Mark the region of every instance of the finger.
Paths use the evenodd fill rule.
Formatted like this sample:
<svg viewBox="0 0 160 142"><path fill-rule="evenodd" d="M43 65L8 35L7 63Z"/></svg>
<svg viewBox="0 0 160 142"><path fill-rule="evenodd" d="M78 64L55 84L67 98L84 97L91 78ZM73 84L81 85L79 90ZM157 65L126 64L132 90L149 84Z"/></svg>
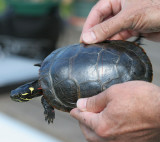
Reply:
<svg viewBox="0 0 160 142"><path fill-rule="evenodd" d="M102 92L99 94L95 96L87 98L82 98L77 101L77 107L82 111L87 111L97 113L101 112L106 106L109 102L110 100L108 96L107 95L107 90L103 91L105 92Z"/></svg>
<svg viewBox="0 0 160 142"><path fill-rule="evenodd" d="M88 141L93 141L91 142L98 140L97 137L97 136L94 131L89 128L83 124L84 123L79 122L79 125L82 131L82 132L87 140Z"/></svg>
<svg viewBox="0 0 160 142"><path fill-rule="evenodd" d="M103 141L106 142L106 140L104 140L98 136L95 132L83 124L84 123L79 122L79 125L84 135L87 140L87 141L92 142L100 142L98 141L103 142Z"/></svg>
<svg viewBox="0 0 160 142"><path fill-rule="evenodd" d="M72 116L79 121L85 125L93 130L95 130L97 127L99 121L98 118L98 114L97 114L90 112L82 112L77 108L73 109L72 109L70 113L71 115Z"/></svg>
<svg viewBox="0 0 160 142"><path fill-rule="evenodd" d="M82 37L83 33L87 31L94 26L100 23L105 19L108 17L110 17L110 16L119 12L121 8L121 3L120 5L119 1L109 0L100 0L92 9L89 14L85 23L83 27L82 33L80 38L80 42L83 42Z"/></svg>
<svg viewBox="0 0 160 142"><path fill-rule="evenodd" d="M118 33L123 30L124 30L130 26L127 22L127 24L123 21L125 21L123 14L124 16L124 14L120 12L120 13L113 17L101 23L96 25L87 31L88 32L83 33L82 37L82 41L87 44L90 44L99 42L103 41L108 38Z"/></svg>
<svg viewBox="0 0 160 142"><path fill-rule="evenodd" d="M84 25L83 30L84 32L95 25L101 22L104 18L109 16L112 12L111 9L112 11L111 7L111 3L105 0L100 0L91 10Z"/></svg>
<svg viewBox="0 0 160 142"><path fill-rule="evenodd" d="M132 32L131 32L127 30L128 31L123 31L116 34L109 39L111 40L126 40L131 37L133 36Z"/></svg>

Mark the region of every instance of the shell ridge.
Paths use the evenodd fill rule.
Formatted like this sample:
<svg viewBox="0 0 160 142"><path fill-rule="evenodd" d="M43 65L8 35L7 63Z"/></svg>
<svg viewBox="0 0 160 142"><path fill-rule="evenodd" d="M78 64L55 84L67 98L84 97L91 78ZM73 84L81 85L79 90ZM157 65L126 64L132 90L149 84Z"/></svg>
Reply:
<svg viewBox="0 0 160 142"><path fill-rule="evenodd" d="M51 87L52 94L54 94L55 100L57 100L63 107L63 104L59 98L58 98L56 93L54 87L53 83L51 73L52 66L54 63L54 61L53 61L51 65L50 66L48 73L49 81L50 79L51 86L53 86L53 87ZM51 59L54 60L55 59L58 54L63 51L64 52L67 48L69 46L66 47L62 50L61 50L55 54L55 56Z"/></svg>
<svg viewBox="0 0 160 142"><path fill-rule="evenodd" d="M75 56L71 57L69 63L70 61L69 68L69 79L73 80L76 84L77 86L77 88L78 98L82 97L81 96L80 87L76 79L73 78L71 74L72 74L72 67L73 63L72 65L74 59L76 58L82 49L80 47L79 50ZM82 44L79 45L82 47Z"/></svg>
<svg viewBox="0 0 160 142"><path fill-rule="evenodd" d="M53 86L55 87L61 83L69 79L73 81L76 85L79 89L80 88L76 80L71 77L72 64L72 60L77 57L75 56L78 56L79 52L80 54L81 49L79 49L79 50L76 54L76 55L75 55L69 59L69 66L68 64L69 70L68 75L68 79L65 79L60 81ZM56 98L59 103L62 103L60 104L66 106L64 107L69 107L69 108L74 106L71 106L62 101L61 100L56 94ZM76 44L74 45L68 48L73 48L73 46L76 46L74 48L78 48L76 47L80 45L81 44ZM72 102L74 103L68 102L71 104L75 106L76 106L76 103ZM77 92L80 92L78 89ZM62 92L61 88L60 89ZM55 90L54 91L55 93Z"/></svg>
<svg viewBox="0 0 160 142"><path fill-rule="evenodd" d="M149 68L149 64L145 63L147 62L150 63L151 69L152 67L152 66L150 62L149 58L147 58L145 57L146 60L140 60L145 66L146 70L145 75L146 78L147 74L150 74L148 73L153 72L148 70ZM140 57L140 59L145 55L147 54L143 51L142 53L144 53L140 56L135 52L133 52L133 50L127 49L133 53L136 53L134 54L138 57ZM142 49L141 48L141 50L142 50Z"/></svg>
<svg viewBox="0 0 160 142"><path fill-rule="evenodd" d="M101 92L103 90L102 86L102 82L100 80L100 76L98 70L98 63L100 59L101 54L104 50L103 47L102 49L98 54L96 65L96 69L98 80L99 84L100 82L101 88ZM103 65L102 66L103 68Z"/></svg>
<svg viewBox="0 0 160 142"><path fill-rule="evenodd" d="M148 81L147 76L153 76L153 71L151 62L143 48L135 43L134 42L126 41L127 42L130 44L126 49L130 51L131 51L131 52L136 54L136 56L140 58L141 62L143 62L143 65L144 63L146 70L145 75L146 81L147 79ZM118 45L124 48L126 47L124 45L122 41L119 41L123 44ZM149 81L152 81L152 79L151 77ZM140 55L138 54L141 53ZM142 52L139 52L140 51Z"/></svg>
<svg viewBox="0 0 160 142"><path fill-rule="evenodd" d="M73 56L69 59L69 75L68 75L70 79L71 77L72 69L72 65L74 58L76 58L80 52L81 50L81 48L79 48L79 51Z"/></svg>

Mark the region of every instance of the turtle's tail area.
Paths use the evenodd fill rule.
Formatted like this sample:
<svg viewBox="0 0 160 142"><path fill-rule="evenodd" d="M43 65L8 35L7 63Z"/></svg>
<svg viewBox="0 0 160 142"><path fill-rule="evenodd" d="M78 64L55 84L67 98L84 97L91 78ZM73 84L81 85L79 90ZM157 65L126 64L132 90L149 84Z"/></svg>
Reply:
<svg viewBox="0 0 160 142"><path fill-rule="evenodd" d="M30 100L35 97L41 96L42 94L43 93L41 88L38 82L39 81L35 81L28 83L19 87L14 90L11 91L11 96L10 94L11 99L17 102L25 102Z"/></svg>
<svg viewBox="0 0 160 142"><path fill-rule="evenodd" d="M137 43L139 46L144 44L142 44L142 39L145 37L141 34L138 35L138 36L133 42Z"/></svg>

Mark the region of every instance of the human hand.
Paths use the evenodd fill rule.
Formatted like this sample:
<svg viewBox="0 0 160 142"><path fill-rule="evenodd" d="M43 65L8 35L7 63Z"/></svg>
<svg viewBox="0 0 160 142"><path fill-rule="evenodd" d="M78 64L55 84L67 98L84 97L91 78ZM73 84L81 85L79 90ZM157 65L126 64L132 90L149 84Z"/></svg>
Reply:
<svg viewBox="0 0 160 142"><path fill-rule="evenodd" d="M95 43L106 40L106 39L117 40L125 40L133 36L139 35L139 33L149 40L158 41L160 41L160 1L158 0L99 0L99 1L92 9L84 25L80 39L80 42L83 42L88 44Z"/></svg>
<svg viewBox="0 0 160 142"><path fill-rule="evenodd" d="M153 84L147 82L141 81L131 81L128 82L111 86L110 88L103 92L98 95L89 98L81 99L77 102L77 108L73 109L70 114L79 121L81 129L85 136L88 141L93 142L160 142L160 88Z"/></svg>

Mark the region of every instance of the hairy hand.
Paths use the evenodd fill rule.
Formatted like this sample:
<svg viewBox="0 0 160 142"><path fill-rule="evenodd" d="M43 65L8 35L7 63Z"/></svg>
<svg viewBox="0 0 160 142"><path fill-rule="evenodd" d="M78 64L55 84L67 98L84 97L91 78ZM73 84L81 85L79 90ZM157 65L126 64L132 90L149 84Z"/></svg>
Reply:
<svg viewBox="0 0 160 142"><path fill-rule="evenodd" d="M88 141L95 142L160 142L160 88L153 84L147 82L141 81L130 81L130 82L114 85L105 91L95 96L89 98L81 99L77 102L77 107L70 112L72 116L78 120L83 133Z"/></svg>
<svg viewBox="0 0 160 142"><path fill-rule="evenodd" d="M151 40L156 41L160 41L160 1L158 0L99 0L99 1L92 9L84 25L81 36L80 41L80 42L89 43L87 44L95 43L106 40L106 39L119 40L124 40L130 37L135 36L140 33L145 37Z"/></svg>

